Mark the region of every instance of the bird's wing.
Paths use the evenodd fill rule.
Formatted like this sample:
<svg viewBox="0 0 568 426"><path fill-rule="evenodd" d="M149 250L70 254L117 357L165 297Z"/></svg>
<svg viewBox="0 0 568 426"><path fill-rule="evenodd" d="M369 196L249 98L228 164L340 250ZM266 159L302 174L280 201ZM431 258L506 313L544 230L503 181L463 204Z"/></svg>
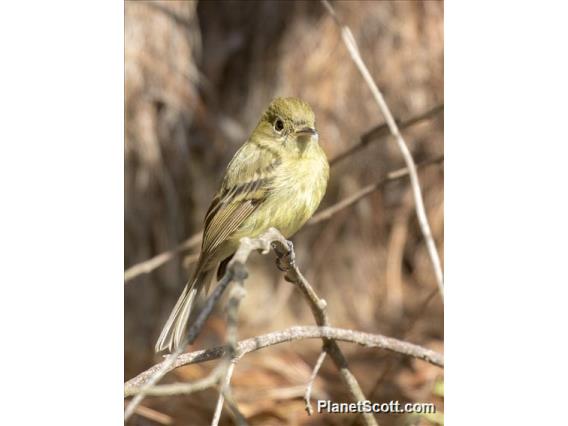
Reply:
<svg viewBox="0 0 568 426"><path fill-rule="evenodd" d="M214 198L205 217L205 227L202 248L202 259L204 263L226 239L230 237L264 200L267 196L273 180L275 170L280 164L282 160L279 152L268 145L249 141L243 145L235 155L227 168L221 187Z"/></svg>

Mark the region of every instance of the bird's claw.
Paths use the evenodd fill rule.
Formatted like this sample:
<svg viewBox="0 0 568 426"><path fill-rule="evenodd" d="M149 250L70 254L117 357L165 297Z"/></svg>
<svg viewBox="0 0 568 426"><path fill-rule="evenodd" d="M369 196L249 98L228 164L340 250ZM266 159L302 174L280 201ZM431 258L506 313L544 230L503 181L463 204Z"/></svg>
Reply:
<svg viewBox="0 0 568 426"><path fill-rule="evenodd" d="M277 257L276 261L276 265L279 270L283 272L287 272L292 267L294 267L295 263L295 255L293 243L291 241L287 241L287 252L281 256Z"/></svg>
<svg viewBox="0 0 568 426"><path fill-rule="evenodd" d="M291 266L292 265L295 264L295 254L293 242L288 240L287 243L288 247L288 251L287 256L289 257Z"/></svg>
<svg viewBox="0 0 568 426"><path fill-rule="evenodd" d="M282 257L277 257L276 260L276 265L278 269L282 272L287 272L289 268L288 267L288 266Z"/></svg>

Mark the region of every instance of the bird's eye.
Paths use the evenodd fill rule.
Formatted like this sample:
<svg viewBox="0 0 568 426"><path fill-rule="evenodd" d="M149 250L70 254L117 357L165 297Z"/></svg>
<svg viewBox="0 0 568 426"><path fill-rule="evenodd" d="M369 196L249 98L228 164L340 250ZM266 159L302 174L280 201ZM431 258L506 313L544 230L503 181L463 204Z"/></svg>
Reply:
<svg viewBox="0 0 568 426"><path fill-rule="evenodd" d="M274 123L274 128L277 132L281 132L284 128L284 124L282 120L279 117Z"/></svg>

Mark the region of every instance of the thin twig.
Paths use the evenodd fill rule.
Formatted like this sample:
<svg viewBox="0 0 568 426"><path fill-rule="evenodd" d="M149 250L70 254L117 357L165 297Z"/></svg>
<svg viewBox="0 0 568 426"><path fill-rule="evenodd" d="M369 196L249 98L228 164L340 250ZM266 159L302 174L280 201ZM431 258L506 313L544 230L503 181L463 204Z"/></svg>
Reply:
<svg viewBox="0 0 568 426"><path fill-rule="evenodd" d="M323 350L329 354L340 373L354 400L359 401L367 400L356 379L348 368L347 361L336 341L349 341L367 346L381 347L423 359L438 365L443 365L442 355L412 344L383 336L329 327L325 301L319 297L297 267L292 243L286 240L278 230L271 228L258 238L243 238L222 279L215 289L181 345L161 363L148 370L125 384L125 395L136 395L125 410L125 420L131 416L144 397L165 374L180 365L212 359L228 354L230 359L229 367L224 370L224 377L212 425L217 426L226 394L230 396L230 381L236 361L246 353L255 350L278 343L278 338L287 341L317 337L323 340ZM244 295L243 283L247 275L245 264L252 251L261 250L264 255L270 251L271 246L275 251L279 268L285 272L286 279L298 287L307 300L319 327L293 327L285 331L257 337L236 343L237 313L240 300ZM188 343L193 342L225 288L233 281L239 281L239 286L233 289L229 303L228 346L180 356L182 351ZM378 425L371 413L363 413L363 419L367 425ZM180 362L180 358L189 357L190 361Z"/></svg>
<svg viewBox="0 0 568 426"><path fill-rule="evenodd" d="M327 220L340 211L353 205L376 190L386 185L387 183L407 177L409 174L408 168L402 168L391 172L373 184L366 186L362 189L314 215L307 223L307 225L314 225L325 220ZM418 168L423 168L427 166L443 162L444 156L440 156L435 158L427 160L417 165Z"/></svg>
<svg viewBox="0 0 568 426"><path fill-rule="evenodd" d="M327 302L323 299L320 299L313 288L299 270L295 262L295 256L292 244L285 240L274 242L273 247L278 257L278 264L280 269L286 272L285 276L288 281L293 283L298 287L305 297L311 309L316 322L319 326L328 327L329 323L326 311ZM331 357L347 387L354 401L363 401L367 400L359 384L349 368L345 357L334 339L323 337L323 348ZM363 413L364 422L368 425L378 425L372 413Z"/></svg>
<svg viewBox="0 0 568 426"><path fill-rule="evenodd" d="M167 372L171 370L177 358L183 351L187 345L193 343L202 329L213 308L231 282L235 280L241 281L246 278L246 272L244 268L244 264L248 258L249 254L254 250L262 249L265 254L269 251L271 240L267 239L277 233L277 237L281 238L280 232L274 230L270 230L257 239L242 238L239 248L233 258L229 263L225 274L213 291L211 296L207 300L204 307L190 328L186 336L182 342L174 352L167 356L165 361L159 365L162 366L153 372L154 374L130 403L125 410L125 422L133 414L136 408L142 401L147 391L156 384Z"/></svg>
<svg viewBox="0 0 568 426"><path fill-rule="evenodd" d="M400 335L404 339L410 332L424 313L429 303L438 293L437 288L434 288L426 297L420 305L420 307L417 312L413 314ZM382 372L376 381L369 395L372 400L379 387L402 360L395 361L394 357L389 357L386 362ZM356 420L351 424L355 425Z"/></svg>
<svg viewBox="0 0 568 426"><path fill-rule="evenodd" d="M236 355L238 315L237 315L240 302L245 295L244 284L244 280L247 274L240 274L238 285L232 289L228 303L227 312L228 312L227 331L228 361L221 384L218 399L211 426L217 426L220 419L225 398L225 395L231 395L230 386L230 382L236 363L238 359Z"/></svg>
<svg viewBox="0 0 568 426"><path fill-rule="evenodd" d="M420 359L437 366L443 367L444 359L442 354L414 344L382 335L332 327L306 326L295 326L283 330L249 338L241 341L236 345L238 357L242 358L246 354L279 344L309 339L320 339L324 338L356 344L369 348L378 348ZM211 348L182 354L176 360L174 364L168 367L170 371L182 366L220 359L227 354L227 346L219 346ZM137 375L125 383L125 397L136 395L162 365L164 361ZM162 385L155 388L159 388L166 385Z"/></svg>
<svg viewBox="0 0 568 426"><path fill-rule="evenodd" d="M236 360L229 362L228 367L225 372L225 374L221 386L221 391L220 391L211 425L212 426L217 426L219 422L224 402L224 396L230 384L230 380L233 372Z"/></svg>
<svg viewBox="0 0 568 426"><path fill-rule="evenodd" d="M165 425L169 425L173 424L173 419L172 417L158 411L145 406L139 405L136 410L136 414L146 418L154 422Z"/></svg>
<svg viewBox="0 0 568 426"><path fill-rule="evenodd" d="M225 404L230 408L230 412L233 416L233 418L238 426L248 426L248 423L245 418L243 414L239 409L236 402L233 397L229 388L229 392L224 393Z"/></svg>
<svg viewBox="0 0 568 426"><path fill-rule="evenodd" d="M183 351L185 345L180 345L175 351L167 356L165 360L161 363L159 368L155 371L136 396L130 402L126 408L124 418L125 422L131 417L144 398L146 394L167 372L171 370L177 358Z"/></svg>
<svg viewBox="0 0 568 426"><path fill-rule="evenodd" d="M371 91L383 115L391 133L394 137L398 145L410 174L410 181L415 202L416 212L419 224L426 243L427 250L431 259L440 294L443 300L443 274L440 260L428 221L420 188L420 185L413 158L401 133L381 92L373 79L360 54L356 41L349 27L341 23L335 11L330 3L326 0L322 0L323 5L333 18L340 30L342 38L348 50L350 55Z"/></svg>
<svg viewBox="0 0 568 426"><path fill-rule="evenodd" d="M308 383L305 390L304 399L306 407L305 407L307 412L310 417L313 413L313 409L311 403L311 395L314 382L327 354L327 351L322 351L319 356L313 370Z"/></svg>
<svg viewBox="0 0 568 426"><path fill-rule="evenodd" d="M124 282L126 283L130 281L134 278L140 275L149 273L163 265L174 258L180 253L190 249L198 247L201 242L202 237L202 233L200 232L193 235L172 249L161 253L145 261L136 264L128 268L124 273ZM198 256L198 254L193 256Z"/></svg>
<svg viewBox="0 0 568 426"><path fill-rule="evenodd" d="M372 142L375 142L385 138L391 134L387 124L383 122L383 124L376 126L362 135L357 143L343 152L330 159L329 162L332 167L344 159L349 157L362 149ZM444 110L444 104L440 104L399 124L399 129L402 130L410 127L432 118Z"/></svg>
<svg viewBox="0 0 568 426"><path fill-rule="evenodd" d="M202 236L202 232L198 232L185 240L172 249L161 253L147 260L143 261L131 266L125 270L124 277L125 284L137 277L141 275L149 273L175 258L178 255L184 252L198 247L201 242ZM381 140L389 135L388 126L384 123L373 128L361 136L358 142L354 145L336 156L329 161L332 167L344 159L367 146L372 142ZM440 104L401 123L399 129L405 129L419 123L430 119L443 111L444 105ZM196 253L189 256L188 263L195 263L200 255Z"/></svg>
<svg viewBox="0 0 568 426"><path fill-rule="evenodd" d="M146 396L164 396L183 395L187 395L205 390L216 386L219 381L223 376L225 372L225 366L219 364L211 373L202 379L189 383L175 383L155 386L151 387L144 392Z"/></svg>
<svg viewBox="0 0 568 426"><path fill-rule="evenodd" d="M390 172L374 184L366 186L355 194L340 201L315 215L307 222L306 226L315 225L321 221L326 220L336 213L354 204L377 189L393 181L407 177L410 174L407 167ZM186 250L197 247L201 241L202 233L198 233L171 250L160 254L155 257L132 266L125 271L125 283L142 274L151 272L174 258L178 254ZM440 156L423 162L416 165L419 169L429 165L439 163L443 161L443 156ZM194 254L188 257L188 263L193 263L197 261L199 256L198 254Z"/></svg>

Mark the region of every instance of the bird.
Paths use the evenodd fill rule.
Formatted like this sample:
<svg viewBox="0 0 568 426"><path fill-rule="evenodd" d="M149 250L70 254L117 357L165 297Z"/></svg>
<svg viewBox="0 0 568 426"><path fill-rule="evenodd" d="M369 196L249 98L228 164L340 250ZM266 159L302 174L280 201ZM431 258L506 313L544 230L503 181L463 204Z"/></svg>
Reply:
<svg viewBox="0 0 568 426"><path fill-rule="evenodd" d="M315 124L315 114L307 102L293 97L280 97L273 100L264 111L257 125L243 145L239 148L228 165L219 188L213 198L204 220L204 230L199 259L192 277L187 283L169 316L155 345L155 352L180 350L183 343L192 307L196 299L203 290L207 292L214 277L221 278L228 262L237 249L241 238L245 237L256 238L274 226L286 239L295 234L315 212L325 193L329 177L329 165L326 155L319 143L319 136Z"/></svg>

